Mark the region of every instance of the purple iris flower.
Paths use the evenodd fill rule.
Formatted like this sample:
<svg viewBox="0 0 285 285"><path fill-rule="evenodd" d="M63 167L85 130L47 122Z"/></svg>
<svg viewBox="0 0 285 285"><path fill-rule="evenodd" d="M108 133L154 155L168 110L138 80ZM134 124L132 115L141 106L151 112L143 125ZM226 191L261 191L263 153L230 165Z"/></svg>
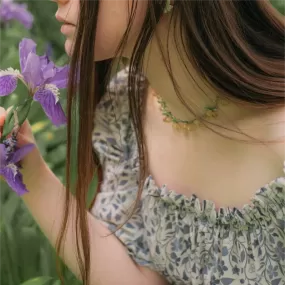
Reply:
<svg viewBox="0 0 285 285"><path fill-rule="evenodd" d="M34 101L38 101L41 105L46 114L55 126L58 126L66 123L66 117L59 101L59 89L66 88L68 79L69 66L58 67L50 60L48 55L38 56L36 53L36 44L30 39L23 39L19 45L19 52L21 72L10 68L6 70L0 70L0 97L9 95L16 89L17 85L18 79L22 81L27 87L31 96L33 96Z"/></svg>
<svg viewBox="0 0 285 285"><path fill-rule="evenodd" d="M0 20L3 22L7 22L11 20L16 20L18 21L26 27L24 28L30 29L32 26L34 19L33 15L27 10L27 5L25 4L14 3L13 0L1 0L0 9Z"/></svg>
<svg viewBox="0 0 285 285"><path fill-rule="evenodd" d="M22 158L34 148L34 144L28 144L22 147L15 150L16 151L11 151L8 144L0 144L0 175L3 176L9 186L20 196L24 194L28 191L23 181L22 175L19 171L20 167L19 163Z"/></svg>

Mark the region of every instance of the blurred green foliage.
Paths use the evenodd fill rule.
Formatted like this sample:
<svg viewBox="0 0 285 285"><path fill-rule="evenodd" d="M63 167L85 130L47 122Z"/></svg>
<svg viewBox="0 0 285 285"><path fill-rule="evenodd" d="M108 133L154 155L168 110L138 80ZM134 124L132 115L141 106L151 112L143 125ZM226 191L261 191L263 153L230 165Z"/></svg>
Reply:
<svg viewBox="0 0 285 285"><path fill-rule="evenodd" d="M283 0L270 0L270 1L273 5L281 14L285 15L285 1Z"/></svg>
<svg viewBox="0 0 285 285"><path fill-rule="evenodd" d="M60 285L57 276L55 266L55 253L45 236L44 236L28 211L20 198L8 188L6 184L1 179L0 184L1 209L0 226L1 258L0 285ZM31 31L27 31L19 24L15 22L10 24L6 29L1 29L0 62L0 69L11 67L19 69L18 46L20 40L24 37L32 38L38 45L38 53L43 53L48 44L52 44L53 56L54 61L59 65L64 65L67 61L67 57L64 52L64 38L59 32L59 23L55 21L54 15L56 11L56 4L49 1L31 1L27 1L29 9L35 17L35 22ZM29 115L29 119L33 129L39 147L44 158L50 167L60 179L64 181L65 154L66 144L65 146L66 136L64 127L58 128L53 127L46 117L40 106L35 103ZM0 105L6 108L19 102L20 95L23 96L26 91L20 83L13 95L1 99ZM67 284L81 284L68 269L64 266L64 276ZM285 0L271 0L273 4L281 13L285 14ZM61 101L65 107L65 92L61 92ZM90 191L89 200L93 197L94 193ZM96 184L96 178L93 183Z"/></svg>
<svg viewBox="0 0 285 285"><path fill-rule="evenodd" d="M0 202L1 216L0 220L1 224L0 237L1 247L0 251L1 255L0 282L1 285L18 285L22 284L27 285L60 285L56 271L55 262L55 251L37 225L22 201L15 193L11 191L5 183L1 179L0 184L0 190L1 200ZM16 69L20 69L19 63L18 46L21 39L25 37L33 39L37 44L37 50L38 54L43 54L49 44L52 46L52 58L58 66L62 66L68 62L68 58L64 52L64 37L60 33L60 24L55 20L54 15L58 6L50 1L27 1L29 9L35 17L34 25L31 31L27 31L22 25L16 22L10 23L5 29L1 29L0 69L11 67ZM66 131L65 127L55 128L47 118L40 105L35 102L32 107L31 111L28 118L31 124L39 147L41 152L49 166L63 182L64 176L66 143ZM26 95L26 88L20 83L13 94L9 96L0 98L0 105L6 108L16 104ZM75 278L73 274L64 266L63 271L66 284L81 284ZM61 90L60 100L65 107L65 90Z"/></svg>

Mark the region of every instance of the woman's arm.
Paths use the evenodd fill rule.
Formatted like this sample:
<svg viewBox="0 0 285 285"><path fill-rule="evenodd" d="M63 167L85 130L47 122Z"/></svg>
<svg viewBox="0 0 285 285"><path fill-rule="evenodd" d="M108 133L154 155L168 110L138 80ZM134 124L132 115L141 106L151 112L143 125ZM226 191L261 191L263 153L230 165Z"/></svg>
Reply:
<svg viewBox="0 0 285 285"><path fill-rule="evenodd" d="M159 274L148 269L136 265L128 255L126 250L115 235L105 236L110 234L109 230L88 212L88 221L90 229L91 270L91 285L166 285L167 283ZM40 180L38 175L32 179L33 183L26 183L30 192L22 196L24 202L40 227L53 246L55 246L56 239L58 235L63 215L64 199L65 191L64 187L57 177L47 168L41 171ZM74 224L75 214L75 205L72 203L70 216L64 246L64 256L61 256L66 264L75 275L80 278L79 269L76 258L76 248ZM73 203L75 198L71 196Z"/></svg>

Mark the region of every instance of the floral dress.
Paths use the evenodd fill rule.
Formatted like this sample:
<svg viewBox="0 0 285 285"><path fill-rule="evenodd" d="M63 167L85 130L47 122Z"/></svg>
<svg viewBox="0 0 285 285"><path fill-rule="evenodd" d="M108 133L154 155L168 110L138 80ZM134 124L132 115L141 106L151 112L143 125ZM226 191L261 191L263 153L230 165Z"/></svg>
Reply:
<svg viewBox="0 0 285 285"><path fill-rule="evenodd" d="M235 285L239 284L250 285L285 285L285 175L272 181L257 191L250 205L246 205L241 209L220 208L218 211L212 201L200 201L197 196L187 197L170 190L166 186L158 187L150 175L145 181L144 187L139 206L133 216L115 234L124 245L132 259L139 265L148 267L153 270L158 272L168 280L169 284L182 285L200 285L204 284L215 285ZM103 181L95 203L91 211L94 216L102 221L112 231L127 220L129 211L133 206L138 190L138 174L139 168L138 149L134 131L130 118L127 90L127 79L128 69L123 69L110 83L108 89L97 108L92 141L103 167Z"/></svg>

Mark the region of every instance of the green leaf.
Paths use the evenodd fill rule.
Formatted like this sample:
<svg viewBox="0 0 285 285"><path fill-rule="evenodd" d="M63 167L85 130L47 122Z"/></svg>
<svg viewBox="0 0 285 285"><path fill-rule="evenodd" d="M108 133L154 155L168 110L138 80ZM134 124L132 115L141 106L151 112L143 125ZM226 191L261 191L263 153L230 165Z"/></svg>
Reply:
<svg viewBox="0 0 285 285"><path fill-rule="evenodd" d="M14 261L16 266L17 264L19 269L20 267L20 272L21 280L26 280L34 276L34 270L39 268L40 249L42 245L43 240L36 230L35 226L32 227L28 226L18 225L15 231L21 238L17 240L18 248L18 258ZM28 257L29 262L26 262Z"/></svg>
<svg viewBox="0 0 285 285"><path fill-rule="evenodd" d="M87 195L86 207L89 209L93 200L95 196L97 187L98 179L97 175L95 174L90 184L89 189Z"/></svg>
<svg viewBox="0 0 285 285"><path fill-rule="evenodd" d="M33 102L32 99L27 99L29 100L26 100L24 104L19 106L18 105L17 111L19 123L19 125L22 125L28 116L32 103Z"/></svg>
<svg viewBox="0 0 285 285"><path fill-rule="evenodd" d="M14 126L13 119L13 111L14 111L16 107L14 106L13 106L8 114L7 114L3 128L3 130L2 137L6 137L12 130Z"/></svg>
<svg viewBox="0 0 285 285"><path fill-rule="evenodd" d="M14 127L15 123L14 110L16 110L18 118L19 125L22 125L26 119L29 113L31 107L32 101L33 103L32 99L27 99L24 103L16 107L13 107L9 112L6 118L5 123L3 129L3 137L5 137L9 134L10 134Z"/></svg>
<svg viewBox="0 0 285 285"><path fill-rule="evenodd" d="M2 216L6 223L12 225L14 221L14 218L17 212L17 210L21 201L19 197L13 192L11 190L11 194L8 197L7 201L5 201L5 203L2 207Z"/></svg>
<svg viewBox="0 0 285 285"><path fill-rule="evenodd" d="M45 276L41 276L43 277L37 277L29 280L23 283L20 284L22 285L45 285L52 280L54 279L51 277Z"/></svg>

